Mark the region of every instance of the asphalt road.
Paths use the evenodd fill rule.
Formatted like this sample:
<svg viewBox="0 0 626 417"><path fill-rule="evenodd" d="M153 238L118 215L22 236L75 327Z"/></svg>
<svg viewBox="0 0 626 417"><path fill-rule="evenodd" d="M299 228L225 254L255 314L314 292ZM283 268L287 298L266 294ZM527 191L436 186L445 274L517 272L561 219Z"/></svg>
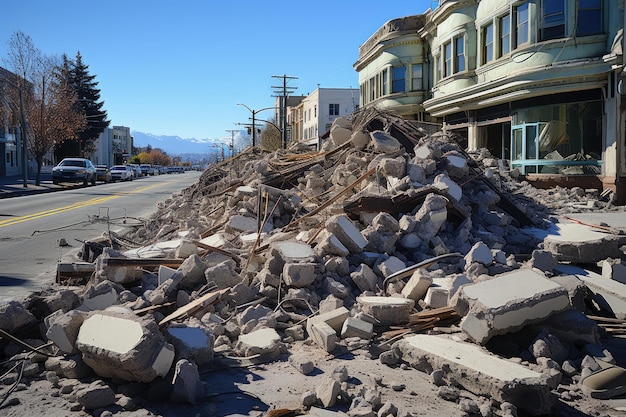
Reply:
<svg viewBox="0 0 626 417"><path fill-rule="evenodd" d="M131 225L143 221L156 211L158 203L168 199L175 193L196 182L201 172L191 171L181 174L174 174L145 177L130 182L102 184L83 188L63 189L58 191L3 199L0 203L0 305L14 299L18 300L31 293L55 282L57 264L62 257L81 247L82 242L100 236L107 230L122 232Z"/></svg>

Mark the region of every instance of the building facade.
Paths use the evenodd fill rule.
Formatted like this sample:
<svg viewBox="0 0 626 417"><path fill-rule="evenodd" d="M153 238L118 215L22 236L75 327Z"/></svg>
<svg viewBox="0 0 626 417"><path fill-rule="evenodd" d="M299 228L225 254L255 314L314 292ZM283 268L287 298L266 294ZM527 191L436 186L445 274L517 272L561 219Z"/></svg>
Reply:
<svg viewBox="0 0 626 417"><path fill-rule="evenodd" d="M301 105L301 115L302 141L306 143L317 144L320 136L330 129L332 123L336 118L348 115L352 113L359 108L359 90L348 88L317 88L314 92L310 94L303 99Z"/></svg>
<svg viewBox="0 0 626 417"><path fill-rule="evenodd" d="M17 115L13 114L10 109L7 100L2 96L7 92L6 83L16 75L0 66L0 106L2 106L0 113L0 157L4 158L0 166L0 176L12 176L22 174L23 172L22 168L24 160L22 156L23 148Z"/></svg>
<svg viewBox="0 0 626 417"><path fill-rule="evenodd" d="M446 130L457 134L459 142L469 149L484 147L537 184L563 183L616 191L620 202L626 202L625 145L626 128L623 45L624 0L445 0L423 14L387 22L361 48L355 68L359 74L362 105L379 107L413 119L440 121ZM420 71L413 68L421 64L422 89L418 89Z"/></svg>
<svg viewBox="0 0 626 417"><path fill-rule="evenodd" d="M105 165L109 166L123 164L127 163L132 152L133 142L133 138L130 132L130 128L123 126L114 126L111 128L106 128L99 136L95 143L96 149L90 156L91 161L96 165Z"/></svg>

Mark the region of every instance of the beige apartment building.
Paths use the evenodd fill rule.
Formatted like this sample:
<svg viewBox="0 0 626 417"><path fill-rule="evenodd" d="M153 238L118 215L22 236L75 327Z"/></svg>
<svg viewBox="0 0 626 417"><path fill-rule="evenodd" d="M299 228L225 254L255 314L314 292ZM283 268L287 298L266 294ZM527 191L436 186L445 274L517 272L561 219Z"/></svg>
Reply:
<svg viewBox="0 0 626 417"><path fill-rule="evenodd" d="M626 90L623 52L624 0L446 0L434 3L432 8L419 15L403 17L387 22L360 47L358 60L354 65L359 77L361 107L373 106L415 120L440 122L446 131L455 133L458 141L468 149L488 148L493 155L506 161L509 169L516 169L537 186L574 185L615 191L621 204L626 203L626 160L625 149L626 123Z"/></svg>

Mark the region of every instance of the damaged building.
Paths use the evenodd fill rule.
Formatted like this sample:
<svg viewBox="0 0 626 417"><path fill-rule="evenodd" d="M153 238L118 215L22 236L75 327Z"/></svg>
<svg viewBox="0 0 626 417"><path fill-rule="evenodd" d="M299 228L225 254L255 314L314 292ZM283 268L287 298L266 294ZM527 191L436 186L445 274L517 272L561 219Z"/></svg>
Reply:
<svg viewBox="0 0 626 417"><path fill-rule="evenodd" d="M485 148L538 187L577 186L615 193L621 204L626 203L625 112L623 33L625 15L623 1L582 1L442 0L421 15L403 17L388 22L376 31L359 49L359 57L354 66L359 75L361 107L373 107L419 121L443 123L445 131L456 133L467 149Z"/></svg>

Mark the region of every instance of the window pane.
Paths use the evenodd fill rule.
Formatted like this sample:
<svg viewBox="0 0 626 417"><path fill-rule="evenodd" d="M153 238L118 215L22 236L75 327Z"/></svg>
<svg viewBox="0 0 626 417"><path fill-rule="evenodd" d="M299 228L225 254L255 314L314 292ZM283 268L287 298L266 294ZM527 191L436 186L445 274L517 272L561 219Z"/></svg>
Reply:
<svg viewBox="0 0 626 417"><path fill-rule="evenodd" d="M484 27L483 32L484 41L483 58L483 63L486 63L494 59L494 40L493 23Z"/></svg>
<svg viewBox="0 0 626 417"><path fill-rule="evenodd" d="M452 48L451 43L448 43L444 45L444 77L450 76L452 73Z"/></svg>
<svg viewBox="0 0 626 417"><path fill-rule="evenodd" d="M416 64L412 65L412 75L411 86L413 91L423 90L422 81L422 72L423 74L422 65L420 64Z"/></svg>
<svg viewBox="0 0 626 417"><path fill-rule="evenodd" d="M541 16L540 39L544 40L561 38L565 36L565 0L543 0L541 10Z"/></svg>
<svg viewBox="0 0 626 417"><path fill-rule="evenodd" d="M510 42L511 28L510 24L511 20L510 19L510 15L507 14L500 19L500 52L499 56L502 56L510 52Z"/></svg>
<svg viewBox="0 0 626 417"><path fill-rule="evenodd" d="M387 95L388 93L388 70L386 69L385 68L382 72L382 93L383 95Z"/></svg>
<svg viewBox="0 0 626 417"><path fill-rule="evenodd" d="M393 70L392 93L400 92L405 92L405 70L403 66L401 67L394 67Z"/></svg>
<svg viewBox="0 0 626 417"><path fill-rule="evenodd" d="M521 5L516 8L516 47L518 47L525 43L527 43L529 40L528 4L526 3Z"/></svg>
<svg viewBox="0 0 626 417"><path fill-rule="evenodd" d="M460 72L465 70L464 44L464 37L461 36L455 40L456 55L455 66L455 72Z"/></svg>
<svg viewBox="0 0 626 417"><path fill-rule="evenodd" d="M603 27L602 0L579 0L577 13L578 15L577 19L578 25L576 34L580 36L596 34L602 33Z"/></svg>

